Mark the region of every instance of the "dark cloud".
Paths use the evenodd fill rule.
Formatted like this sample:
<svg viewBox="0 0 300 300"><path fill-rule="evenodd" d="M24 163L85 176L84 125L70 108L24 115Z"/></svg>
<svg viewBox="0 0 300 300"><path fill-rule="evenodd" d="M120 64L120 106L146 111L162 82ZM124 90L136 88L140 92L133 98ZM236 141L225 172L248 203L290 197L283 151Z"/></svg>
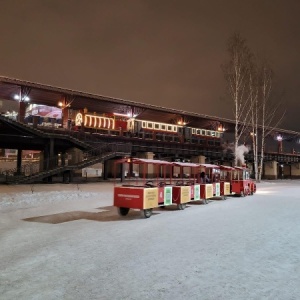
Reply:
<svg viewBox="0 0 300 300"><path fill-rule="evenodd" d="M299 21L300 1L266 1L261 0L243 1L238 0L216 1L133 0L105 1L91 0L87 1L31 0L24 1L11 0L1 2L0 21L0 39L1 43L0 66L0 74L12 77L115 97L218 116L232 118L231 102L225 99L225 84L220 66L226 59L226 41L234 31L239 31L246 39L253 52L262 54L268 57L272 63L276 76L276 88L277 94L284 90L288 107L287 116L282 127L300 131L300 124L296 122L298 117L300 89L298 81L300 68L299 52L300 48L300 30Z"/></svg>

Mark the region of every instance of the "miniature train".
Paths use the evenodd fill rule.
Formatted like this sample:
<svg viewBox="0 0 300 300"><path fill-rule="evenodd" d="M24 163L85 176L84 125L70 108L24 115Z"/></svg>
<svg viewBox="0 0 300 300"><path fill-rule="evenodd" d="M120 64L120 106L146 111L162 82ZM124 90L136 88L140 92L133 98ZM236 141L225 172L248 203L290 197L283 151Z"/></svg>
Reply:
<svg viewBox="0 0 300 300"><path fill-rule="evenodd" d="M122 159L115 162L115 175L118 164L122 164L121 170L126 170L126 164L129 172L133 172L133 166L136 165L141 169L141 178L122 182L121 185L115 185L114 190L114 206L118 208L118 213L122 216L126 216L131 209L140 209L144 218L149 218L152 214L153 208L164 207L171 205L177 205L178 210L183 210L188 202L201 201L207 204L208 200L218 197L225 199L229 195L238 195L242 197L249 195L253 195L256 191L256 186L249 176L249 170L244 167L237 167L221 166L210 164L199 164L193 163L171 162L156 160L136 158L132 159ZM175 170L180 173L180 178L173 179ZM184 177L184 169L188 171L190 175L188 179ZM154 171L149 180L148 166Z"/></svg>

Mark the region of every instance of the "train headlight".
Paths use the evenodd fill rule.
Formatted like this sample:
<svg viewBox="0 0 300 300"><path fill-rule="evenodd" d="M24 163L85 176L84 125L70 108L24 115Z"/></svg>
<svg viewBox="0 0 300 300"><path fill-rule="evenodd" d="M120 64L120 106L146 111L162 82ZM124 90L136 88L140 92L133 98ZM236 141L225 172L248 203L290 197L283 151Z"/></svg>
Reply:
<svg viewBox="0 0 300 300"><path fill-rule="evenodd" d="M75 125L77 126L81 126L83 121L83 115L81 113L77 113L76 117L75 118Z"/></svg>

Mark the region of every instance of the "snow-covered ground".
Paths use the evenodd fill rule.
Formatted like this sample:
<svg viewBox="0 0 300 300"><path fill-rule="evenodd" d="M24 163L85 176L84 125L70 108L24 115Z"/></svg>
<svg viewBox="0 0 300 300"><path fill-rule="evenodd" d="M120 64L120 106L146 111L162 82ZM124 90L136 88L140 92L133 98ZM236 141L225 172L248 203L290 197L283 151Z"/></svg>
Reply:
<svg viewBox="0 0 300 300"><path fill-rule="evenodd" d="M131 211L127 217L119 217L112 203L113 184L109 183L0 186L0 299L193 299L231 300L238 299L281 299L286 300L299 299L300 291L300 195L300 181L288 181L260 182L257 194L244 198L232 197L225 201L212 201L208 205L191 204L183 211L178 211L173 207L156 210L151 218L143 220L139 211Z"/></svg>

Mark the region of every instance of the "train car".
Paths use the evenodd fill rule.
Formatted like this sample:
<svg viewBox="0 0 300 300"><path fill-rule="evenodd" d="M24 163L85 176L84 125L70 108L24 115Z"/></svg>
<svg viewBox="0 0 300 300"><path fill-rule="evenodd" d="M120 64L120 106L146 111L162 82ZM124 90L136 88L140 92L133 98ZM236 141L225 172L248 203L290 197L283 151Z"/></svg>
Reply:
<svg viewBox="0 0 300 300"><path fill-rule="evenodd" d="M129 213L130 209L140 209L144 217L147 218L151 217L153 209L157 207L172 205L172 190L170 174L171 174L172 163L166 161L136 158L130 159L122 159L115 162L114 169L114 173L116 178L118 164L123 166L120 168L122 174L124 165L125 164L129 165L128 170L133 169L133 164L139 165L142 175L142 180L136 179L125 184L121 183L121 185L115 185L114 190L114 206L117 207L119 215L125 216ZM148 168L153 168L155 177L150 180L148 177ZM121 173L121 179L123 176Z"/></svg>
<svg viewBox="0 0 300 300"><path fill-rule="evenodd" d="M212 146L220 146L222 133L217 131L195 128L179 124L172 124L126 117L126 116L121 117L117 115L108 116L108 115L103 116L89 113L80 112L76 114L74 121L76 128L83 128L85 130L101 134L118 135L126 137L154 140L163 142L186 143L193 143L209 147Z"/></svg>
<svg viewBox="0 0 300 300"><path fill-rule="evenodd" d="M187 203L191 201L195 201L204 200L200 198L200 183L196 180L199 172L199 164L193 163L177 162L173 162L173 173L179 174L179 176L176 180L176 182L173 186L173 190L172 195L173 195L172 202L177 205L178 209L184 210ZM206 201L203 202L206 203Z"/></svg>
<svg viewBox="0 0 300 300"><path fill-rule="evenodd" d="M175 142L182 142L182 126L174 124L170 124L166 123L150 121L132 118L128 120L128 130L134 137L146 139L151 139L160 141Z"/></svg>
<svg viewBox="0 0 300 300"><path fill-rule="evenodd" d="M127 119L111 116L105 116L81 112L77 112L75 116L74 125L78 128L91 129L93 133L94 132L105 134L121 135L122 133L127 131Z"/></svg>
<svg viewBox="0 0 300 300"><path fill-rule="evenodd" d="M204 164L199 164L200 168L199 178L199 182L204 186L201 189L201 198L206 197L206 201L209 199L217 197L221 197L225 196L221 193L220 174L220 169L218 165L211 164L207 164L203 163ZM212 188L208 192L206 186L206 184L210 184Z"/></svg>
<svg viewBox="0 0 300 300"><path fill-rule="evenodd" d="M234 168L230 166L220 165L220 179L221 187L220 185L221 190L221 194L222 192L224 195L224 199L226 199L226 197L232 194L232 181L235 169L236 168Z"/></svg>
<svg viewBox="0 0 300 300"><path fill-rule="evenodd" d="M249 195L253 195L256 191L256 185L254 181L250 178L250 172L248 168L244 167L234 167L234 171L233 176L231 183L231 185L232 193L235 194L239 195L242 197Z"/></svg>
<svg viewBox="0 0 300 300"><path fill-rule="evenodd" d="M201 144L207 146L220 146L220 141L222 133L217 131L202 129L190 127L185 125L173 124L143 120L133 118L128 120L128 131L132 132L133 135L140 138L152 139L170 142L190 143Z"/></svg>

